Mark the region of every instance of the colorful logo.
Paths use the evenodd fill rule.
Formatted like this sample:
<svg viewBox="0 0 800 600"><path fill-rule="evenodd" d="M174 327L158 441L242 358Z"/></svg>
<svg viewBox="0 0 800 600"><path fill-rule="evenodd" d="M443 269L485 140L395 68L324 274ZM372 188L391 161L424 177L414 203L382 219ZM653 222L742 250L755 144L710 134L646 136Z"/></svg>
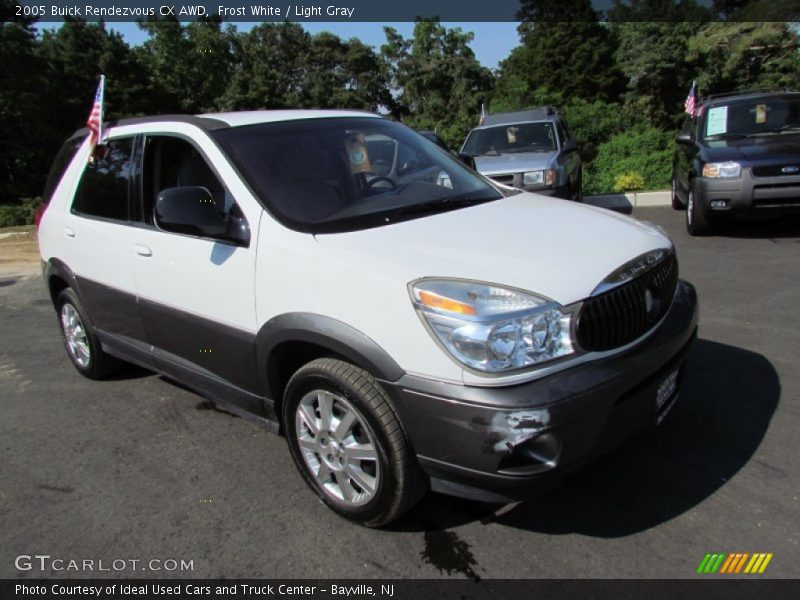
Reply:
<svg viewBox="0 0 800 600"><path fill-rule="evenodd" d="M729 554L723 553L710 553L705 555L697 569L697 573L704 574L737 574L741 573L748 574L762 574L766 569L773 556L773 553L733 553Z"/></svg>

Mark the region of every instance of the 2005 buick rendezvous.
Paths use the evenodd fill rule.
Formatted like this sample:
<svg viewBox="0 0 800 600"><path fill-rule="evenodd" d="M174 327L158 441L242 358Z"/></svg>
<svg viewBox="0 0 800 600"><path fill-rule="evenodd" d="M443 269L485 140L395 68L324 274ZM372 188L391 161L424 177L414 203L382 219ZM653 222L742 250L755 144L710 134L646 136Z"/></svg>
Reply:
<svg viewBox="0 0 800 600"><path fill-rule="evenodd" d="M248 415L285 434L295 462L312 489L337 513L369 526L385 525L409 508L425 489L494 502L522 497L542 478L574 467L661 419L677 395L681 366L697 325L696 295L691 285L680 280L673 245L658 227L610 212L502 187L472 171L411 129L368 113L340 111L277 111L135 119L110 124L107 142L93 151L84 129L66 141L51 173L38 232L45 278L60 321L68 355L78 371L94 379L108 374L123 359L165 374L239 414Z"/></svg>

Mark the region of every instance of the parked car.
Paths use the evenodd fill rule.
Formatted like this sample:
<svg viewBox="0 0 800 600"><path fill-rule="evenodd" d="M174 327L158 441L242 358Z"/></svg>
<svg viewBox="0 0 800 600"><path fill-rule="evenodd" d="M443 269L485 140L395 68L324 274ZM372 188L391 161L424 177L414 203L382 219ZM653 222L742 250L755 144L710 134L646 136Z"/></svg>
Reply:
<svg viewBox="0 0 800 600"><path fill-rule="evenodd" d="M800 211L800 92L755 92L710 96L702 99L697 118L688 117L676 139L677 145L673 160L672 189L672 206L677 209L686 208L686 225L690 235L702 235L711 232L718 221L725 217L751 218Z"/></svg>
<svg viewBox="0 0 800 600"><path fill-rule="evenodd" d="M582 201L582 165L577 143L573 138L565 121L553 107L545 107L535 109L486 115L482 124L471 131L467 137L460 153L474 158L476 169L481 173L502 184L535 193L578 201Z"/></svg>
<svg viewBox="0 0 800 600"><path fill-rule="evenodd" d="M692 285L679 280L674 246L660 228L624 216L494 185L404 126L368 113L349 111L260 111L196 116L138 118L110 124L106 144L93 152L84 129L65 142L50 176L38 232L44 280L57 313L67 354L77 370L89 378L104 378L126 360L176 380L227 409L285 435L294 461L311 489L336 513L368 526L380 526L400 516L428 489L492 502L524 497L543 479L565 472L662 419L677 397L682 364L697 327L696 296Z"/></svg>

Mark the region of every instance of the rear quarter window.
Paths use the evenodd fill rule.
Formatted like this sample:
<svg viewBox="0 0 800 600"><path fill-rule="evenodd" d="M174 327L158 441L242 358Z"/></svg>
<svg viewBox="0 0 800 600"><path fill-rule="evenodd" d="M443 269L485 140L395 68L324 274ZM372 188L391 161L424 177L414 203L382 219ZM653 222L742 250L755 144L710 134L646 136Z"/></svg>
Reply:
<svg viewBox="0 0 800 600"><path fill-rule="evenodd" d="M42 196L44 204L48 204L52 197L67 168L71 163L78 150L85 140L84 136L69 139L63 143L56 156L49 172L45 185Z"/></svg>

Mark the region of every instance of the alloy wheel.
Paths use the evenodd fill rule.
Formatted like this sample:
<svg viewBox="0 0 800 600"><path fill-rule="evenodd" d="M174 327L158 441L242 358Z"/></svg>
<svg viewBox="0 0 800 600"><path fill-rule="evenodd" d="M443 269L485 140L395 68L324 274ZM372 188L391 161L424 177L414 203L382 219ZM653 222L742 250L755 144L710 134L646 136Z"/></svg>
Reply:
<svg viewBox="0 0 800 600"><path fill-rule="evenodd" d="M75 307L72 304L66 303L62 306L60 315L62 328L64 333L67 349L71 357L80 367L85 368L89 365L91 358L91 353L89 343L84 325Z"/></svg>
<svg viewBox="0 0 800 600"><path fill-rule="evenodd" d="M306 466L325 494L335 502L349 508L365 505L374 498L378 490L381 476L377 449L374 436L361 416L351 403L341 396L325 390L316 389L303 396L295 412L295 426L298 446Z"/></svg>

